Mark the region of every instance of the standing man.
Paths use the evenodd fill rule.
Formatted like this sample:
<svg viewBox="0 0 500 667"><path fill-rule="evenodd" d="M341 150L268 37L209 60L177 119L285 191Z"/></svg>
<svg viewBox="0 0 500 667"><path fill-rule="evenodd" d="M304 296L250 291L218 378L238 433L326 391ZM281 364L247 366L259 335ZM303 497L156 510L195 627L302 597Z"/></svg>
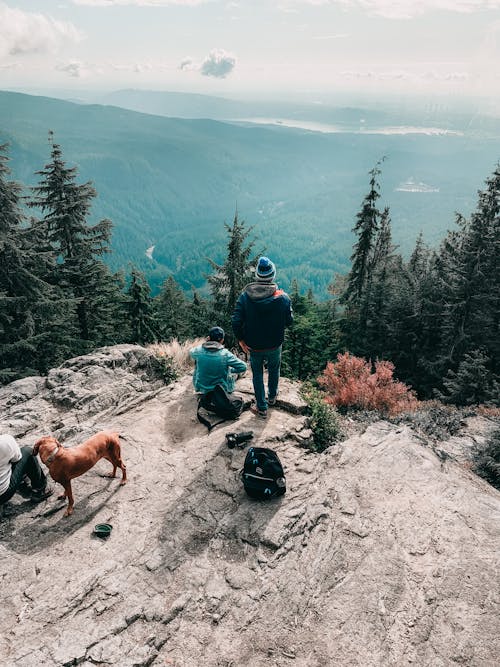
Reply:
<svg viewBox="0 0 500 667"><path fill-rule="evenodd" d="M30 499L34 502L40 502L50 496L53 491L47 484L47 479L40 466L37 459L32 452L32 448L27 446L20 447L13 436L3 433L0 437L0 505L6 503L24 484L25 475L31 482L31 494Z"/></svg>
<svg viewBox="0 0 500 667"><path fill-rule="evenodd" d="M245 372L247 368L246 363L237 357L224 347L224 330L220 327L216 326L211 328L206 342L190 350L190 356L196 363L193 379L195 391L205 394L220 384L228 394L234 392L235 381L238 375Z"/></svg>
<svg viewBox="0 0 500 667"><path fill-rule="evenodd" d="M253 385L257 405L254 411L261 418L267 418L267 408L275 404L278 391L281 357L281 348L284 338L285 328L293 323L293 313L290 297L274 283L276 275L276 267L270 259L264 256L259 258L256 270L256 281L247 285L238 299L232 318L232 327L242 349L250 354L250 360L253 376ZM266 401L263 375L265 362L267 362L268 374L268 397Z"/></svg>

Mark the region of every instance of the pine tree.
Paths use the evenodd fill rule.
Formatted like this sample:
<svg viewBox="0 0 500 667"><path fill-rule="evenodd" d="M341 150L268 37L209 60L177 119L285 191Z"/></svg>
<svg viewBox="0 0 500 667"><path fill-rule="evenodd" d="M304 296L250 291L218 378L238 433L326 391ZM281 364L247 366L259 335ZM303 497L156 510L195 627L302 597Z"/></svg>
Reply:
<svg viewBox="0 0 500 667"><path fill-rule="evenodd" d="M44 372L51 361L60 362L64 356L68 332L59 326L58 315L62 312L63 303L58 298L57 290L44 280L44 275L49 271L50 258L43 250L36 226L26 220L20 206L22 186L15 182L7 180L10 173L6 144L0 147L0 383L8 382L22 376Z"/></svg>
<svg viewBox="0 0 500 667"><path fill-rule="evenodd" d="M150 288L143 273L133 267L131 274L131 281L126 293L128 299L127 304L127 308L129 316L129 325L131 332L130 342L142 345L154 342L158 340L158 326L155 317L153 301Z"/></svg>
<svg viewBox="0 0 500 667"><path fill-rule="evenodd" d="M445 269L443 283L446 282L446 298L443 303L442 349L439 360L444 370L449 369L455 371L464 355L480 348L489 360L489 370L498 376L500 372L500 217L500 165L486 182L486 189L479 192L477 209L468 220L457 214L458 231L450 232L441 249L440 259Z"/></svg>
<svg viewBox="0 0 500 667"><path fill-rule="evenodd" d="M397 278L401 273L401 259L394 255L395 247L392 243L392 236L389 209L385 208L380 216L379 225L368 270L367 285L361 306L364 340L360 341L364 355L373 358L387 358L389 332L392 322L389 314L394 290L399 282Z"/></svg>
<svg viewBox="0 0 500 667"><path fill-rule="evenodd" d="M450 369L443 382L444 392L436 392L440 399L447 403L452 403L458 405L475 405L486 403L499 404L500 394L500 383L498 377L495 377L489 368L491 361L481 350L474 350L464 355L456 372Z"/></svg>
<svg viewBox="0 0 500 667"><path fill-rule="evenodd" d="M187 337L189 329L188 302L183 292L176 281L173 276L169 276L163 283L159 293L155 300L155 305L157 318L161 339L166 341L176 338L181 340Z"/></svg>
<svg viewBox="0 0 500 667"><path fill-rule="evenodd" d="M343 321L343 331L346 347L357 354L366 354L367 324L369 313L374 270L378 260L376 253L382 250L382 238L378 234L382 217L389 223L389 213L387 208L382 215L376 204L380 196L378 178L381 172L380 167L383 157L370 172L370 189L363 201L361 209L357 215L357 221L353 229L358 239L353 248L351 269L348 275L346 289L340 300L346 307L346 311Z"/></svg>
<svg viewBox="0 0 500 667"><path fill-rule="evenodd" d="M358 238L353 248L351 259L352 265L349 273L347 287L345 295L345 301L352 306L360 306L369 278L369 272L372 261L376 234L379 228L380 212L375 203L380 198L378 178L381 172L380 160L370 172L370 189L363 201L361 210L357 215L357 221L353 229Z"/></svg>
<svg viewBox="0 0 500 667"><path fill-rule="evenodd" d="M284 349L282 358L283 374L289 377L303 380L317 376L324 367L329 358L333 358L339 350L337 337L332 326L333 319L332 305L328 303L322 304L317 304L310 289L305 297L300 293L298 283L292 280L291 298L294 312L294 325L286 331Z"/></svg>
<svg viewBox="0 0 500 667"><path fill-rule="evenodd" d="M437 253L429 250L419 235L415 248L405 269L404 282L407 286L408 299L399 340L395 341L395 362L401 377L417 389L421 397L428 398L432 396L434 387L439 383L442 376L441 364L436 359L441 346L441 335L444 301L447 291L445 283L447 273Z"/></svg>
<svg viewBox="0 0 500 667"><path fill-rule="evenodd" d="M96 192L90 182L76 184L77 169L68 167L62 157L61 149L50 131L51 160L38 174L41 178L39 185L33 188L34 197L29 205L41 210L44 214L41 224L45 232L47 241L56 259L52 279L57 286L76 302L76 310L79 342L75 341L75 351L84 351L97 344L101 344L113 335L116 325L109 306L118 298L117 283L99 257L109 251L111 224L110 220L102 220L94 225L89 225L87 221Z"/></svg>
<svg viewBox="0 0 500 667"><path fill-rule="evenodd" d="M200 337L205 337L207 334L211 324L211 308L207 301L201 297L197 290L193 288L192 293L192 302L189 304L188 315L189 322L188 335L195 338Z"/></svg>
<svg viewBox="0 0 500 667"><path fill-rule="evenodd" d="M210 260L209 261L214 271L207 279L213 299L213 322L218 324L226 330L226 342L230 345L235 342L231 333L231 317L238 298L245 285L251 280L252 268L255 258L251 258L252 250L254 245L253 241L248 242L248 238L254 227L247 228L244 221L239 222L237 210L232 225L225 224L228 236L227 251L226 259L222 265Z"/></svg>

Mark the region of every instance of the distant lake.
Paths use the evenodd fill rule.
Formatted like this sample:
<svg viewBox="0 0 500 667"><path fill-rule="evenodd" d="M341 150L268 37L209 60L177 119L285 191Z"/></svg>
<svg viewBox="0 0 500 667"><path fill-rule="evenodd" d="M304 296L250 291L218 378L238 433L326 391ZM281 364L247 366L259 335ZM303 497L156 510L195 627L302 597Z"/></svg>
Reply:
<svg viewBox="0 0 500 667"><path fill-rule="evenodd" d="M248 123L263 125L283 126L292 128L303 129L314 132L329 133L348 133L394 135L421 134L428 135L463 135L462 132L455 131L442 128L430 127L404 126L370 127L366 126L363 119L356 125L353 124L337 125L318 122L283 118L281 119L261 117L246 118L230 119L231 122Z"/></svg>

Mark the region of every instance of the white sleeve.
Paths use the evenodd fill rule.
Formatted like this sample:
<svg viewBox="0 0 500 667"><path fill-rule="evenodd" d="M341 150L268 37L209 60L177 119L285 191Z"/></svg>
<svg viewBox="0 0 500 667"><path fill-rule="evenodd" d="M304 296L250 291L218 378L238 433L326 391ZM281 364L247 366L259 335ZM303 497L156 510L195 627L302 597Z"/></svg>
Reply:
<svg viewBox="0 0 500 667"><path fill-rule="evenodd" d="M10 463L14 463L20 460L22 457L21 451L19 446L16 440L11 436L9 438L9 443L12 455L10 459Z"/></svg>

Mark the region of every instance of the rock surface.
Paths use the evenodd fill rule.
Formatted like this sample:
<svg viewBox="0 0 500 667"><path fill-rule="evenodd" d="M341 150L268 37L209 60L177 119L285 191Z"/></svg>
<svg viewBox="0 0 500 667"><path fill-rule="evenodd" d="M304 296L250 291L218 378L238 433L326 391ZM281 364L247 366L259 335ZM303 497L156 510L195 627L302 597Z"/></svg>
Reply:
<svg viewBox="0 0 500 667"><path fill-rule="evenodd" d="M219 426L209 435L198 421L190 376L165 387L149 352L136 346L118 346L70 361L44 378L26 378L0 390L0 427L28 445L41 435L52 433L69 446L104 428L122 433L122 451L130 481L126 486L100 476L110 469L106 460L73 482L75 514L63 519L61 502L53 497L35 507L18 495L6 507L0 523L0 664L10 667L85 665L206 667L426 665L434 667L461 665L492 667L500 662L499 556L500 550L500 494L469 471L461 459L440 456L409 428L379 422L318 456L299 447L297 436L308 429L295 385L282 381L279 403L265 422L246 411L238 421ZM247 499L238 476L246 450L226 448L225 432L251 429L255 432L254 443L276 449L286 469L288 492L283 498L264 504ZM105 542L92 535L93 526L101 521L113 524L111 536ZM453 437L451 453L463 450L473 435L468 431ZM248 379L242 380L236 391L252 391ZM488 422L475 420L474 429L488 429Z"/></svg>

